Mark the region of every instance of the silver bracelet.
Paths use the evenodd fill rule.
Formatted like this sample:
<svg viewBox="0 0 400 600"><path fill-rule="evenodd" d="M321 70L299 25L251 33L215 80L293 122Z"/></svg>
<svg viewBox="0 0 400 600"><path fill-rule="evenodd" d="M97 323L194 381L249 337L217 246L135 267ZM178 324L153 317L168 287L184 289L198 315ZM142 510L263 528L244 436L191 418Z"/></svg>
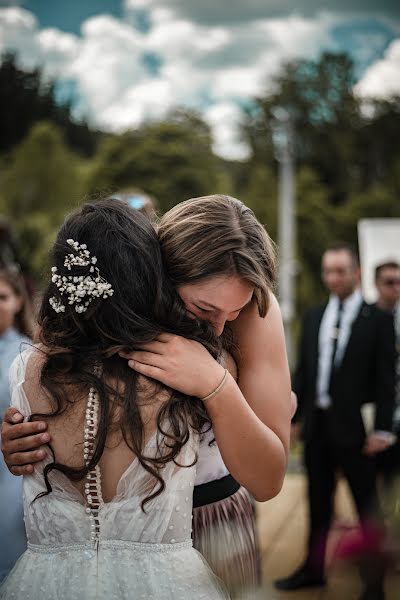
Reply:
<svg viewBox="0 0 400 600"><path fill-rule="evenodd" d="M224 376L223 376L222 380L215 390L208 395L202 398L199 399L202 401L206 401L218 394L223 387L227 379L228 373L228 369L225 368Z"/></svg>

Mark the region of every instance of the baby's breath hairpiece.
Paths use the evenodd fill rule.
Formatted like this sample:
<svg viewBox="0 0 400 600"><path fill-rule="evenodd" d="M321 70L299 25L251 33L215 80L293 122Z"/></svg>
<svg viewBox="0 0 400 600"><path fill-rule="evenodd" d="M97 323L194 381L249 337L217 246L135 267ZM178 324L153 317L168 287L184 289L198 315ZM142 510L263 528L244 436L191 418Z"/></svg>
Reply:
<svg viewBox="0 0 400 600"><path fill-rule="evenodd" d="M114 291L111 286L99 273L99 269L95 266L97 262L97 258L91 255L85 244L80 244L72 239L68 239L67 244L71 246L75 253L66 254L64 262L64 267L70 271L72 267L89 267L89 274L85 275L71 276L59 275L57 267L52 267L52 281L56 286L61 296L67 295L68 304L75 305L75 311L78 313L86 312L89 305L94 299L99 298L105 299L113 295ZM65 312L65 306L61 300L53 296L48 301L56 313Z"/></svg>

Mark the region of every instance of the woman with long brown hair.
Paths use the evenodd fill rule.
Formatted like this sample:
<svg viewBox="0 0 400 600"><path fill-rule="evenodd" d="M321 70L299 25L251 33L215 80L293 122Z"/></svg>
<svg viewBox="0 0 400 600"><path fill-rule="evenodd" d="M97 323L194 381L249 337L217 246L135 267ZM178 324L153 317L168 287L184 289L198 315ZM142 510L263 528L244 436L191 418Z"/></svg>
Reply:
<svg viewBox="0 0 400 600"><path fill-rule="evenodd" d="M247 416L236 413L228 390L225 410L230 412L232 437L237 456L235 465L213 439L219 422L213 421L213 430L204 433L200 448L194 492L193 537L195 547L205 556L213 569L224 581L233 594L259 586L261 570L253 503L248 490L258 499L264 500L275 495L280 488L281 481L275 477L287 457L291 409L289 372L286 355L281 317L273 292L276 274L276 266L274 246L263 226L256 219L253 212L237 199L222 194L192 199L178 204L161 218L157 230L166 270L190 314L209 321L229 352L234 357L238 385L254 416L274 432L277 445L269 454L262 455L262 450L246 429ZM147 353L133 353L131 366L183 392L192 378L199 377L196 353L183 339L174 338L161 346L153 344L143 348ZM251 446L253 450L253 462L240 462L240 456L248 451ZM264 491L269 481L271 487L266 496ZM176 364L171 365L170 356L175 356Z"/></svg>

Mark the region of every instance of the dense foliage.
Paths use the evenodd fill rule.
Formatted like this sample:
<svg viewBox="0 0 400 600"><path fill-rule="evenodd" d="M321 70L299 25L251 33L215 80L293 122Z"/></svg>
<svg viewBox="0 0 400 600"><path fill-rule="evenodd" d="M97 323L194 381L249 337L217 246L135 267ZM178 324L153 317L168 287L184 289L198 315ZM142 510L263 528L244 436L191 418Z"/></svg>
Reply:
<svg viewBox="0 0 400 600"><path fill-rule="evenodd" d="M366 106L353 93L354 79L352 62L347 55L324 54L317 61L303 60L286 65L264 95L254 99L243 113L242 135L252 149L249 159L242 162L225 162L213 153L210 129L200 116L189 111L175 110L162 121L147 123L134 130L115 135L93 131L85 122L74 122L70 106L59 105L54 98L54 85L44 85L39 69L29 73L18 68L15 57L6 55L0 66L0 214L7 216L19 239L21 263L40 284L51 239L64 214L90 194L141 189L156 199L160 213L188 197L218 192L236 195L251 207L275 239L277 231L277 167L273 144L273 125L277 107L284 108L290 115L295 133L298 277L297 299L299 312L323 296L320 280L320 256L326 244L338 239L356 242L356 225L359 218L400 216L400 98L383 101L372 101Z"/></svg>

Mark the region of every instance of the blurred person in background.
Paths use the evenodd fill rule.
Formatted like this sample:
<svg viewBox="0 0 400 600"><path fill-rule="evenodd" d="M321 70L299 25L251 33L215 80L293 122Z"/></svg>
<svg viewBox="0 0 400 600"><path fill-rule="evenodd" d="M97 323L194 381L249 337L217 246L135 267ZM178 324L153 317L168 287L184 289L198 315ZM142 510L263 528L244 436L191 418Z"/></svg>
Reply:
<svg viewBox="0 0 400 600"><path fill-rule="evenodd" d="M1 268L0 273L0 421L10 402L9 379L9 369L14 359L29 341L32 334L32 317L30 305L22 279L17 270ZM11 475L1 458L0 465L0 530L1 534L0 555L0 581L6 576L26 547L26 539L22 503L22 482Z"/></svg>
<svg viewBox="0 0 400 600"><path fill-rule="evenodd" d="M394 261L390 261L379 264L375 269L375 283L378 294L377 305L380 309L390 312L394 314L398 312L400 308L400 264Z"/></svg>
<svg viewBox="0 0 400 600"><path fill-rule="evenodd" d="M382 310L393 316L394 321L397 357L396 364L396 387L395 406L393 422L393 429L397 436L396 443L380 455L378 464L379 472L382 477L383 490L386 512L389 519L397 518L395 514L396 510L398 487L398 477L400 473L400 442L399 438L400 428L400 264L395 261L387 261L376 266L375 271L375 284L378 294L376 305Z"/></svg>
<svg viewBox="0 0 400 600"><path fill-rule="evenodd" d="M0 268L12 269L21 273L26 291L30 299L34 298L36 288L35 283L22 262L16 236L10 224L6 218L0 215Z"/></svg>
<svg viewBox="0 0 400 600"><path fill-rule="evenodd" d="M375 284L378 292L377 305L381 310L386 311L393 316L394 321L396 345L397 356L396 365L396 397L394 419L394 429L396 433L400 433L400 264L395 261L388 261L377 266L375 270Z"/></svg>
<svg viewBox="0 0 400 600"><path fill-rule="evenodd" d="M291 590L325 585L325 559L327 539L333 515L333 503L337 473L339 469L347 480L351 490L364 532L379 529L381 521L377 497L375 460L377 455L393 443L392 420L394 401L394 374L395 352L393 324L391 316L364 302L360 288L360 272L357 254L352 247L345 244L338 244L326 250L322 258L322 278L330 294L328 303L311 309L305 316L302 329L297 368L294 376L293 387L298 397L298 406L293 425L295 438L302 420L303 428L305 465L308 478L308 495L310 527L306 560L290 577L275 582L277 589ZM378 559L372 569L359 568L365 587L361 599L380 600L384 598L383 583L383 569ZM361 406L365 403L373 403L375 407L374 429L367 435L362 421Z"/></svg>
<svg viewBox="0 0 400 600"><path fill-rule="evenodd" d="M0 268L14 266L18 264L17 253L17 246L16 241L8 222L4 217L0 216Z"/></svg>
<svg viewBox="0 0 400 600"><path fill-rule="evenodd" d="M143 192L138 190L134 191L122 191L112 194L109 198L123 201L128 204L132 208L140 212L146 216L152 221L154 221L156 217L156 208L154 199L149 196Z"/></svg>

